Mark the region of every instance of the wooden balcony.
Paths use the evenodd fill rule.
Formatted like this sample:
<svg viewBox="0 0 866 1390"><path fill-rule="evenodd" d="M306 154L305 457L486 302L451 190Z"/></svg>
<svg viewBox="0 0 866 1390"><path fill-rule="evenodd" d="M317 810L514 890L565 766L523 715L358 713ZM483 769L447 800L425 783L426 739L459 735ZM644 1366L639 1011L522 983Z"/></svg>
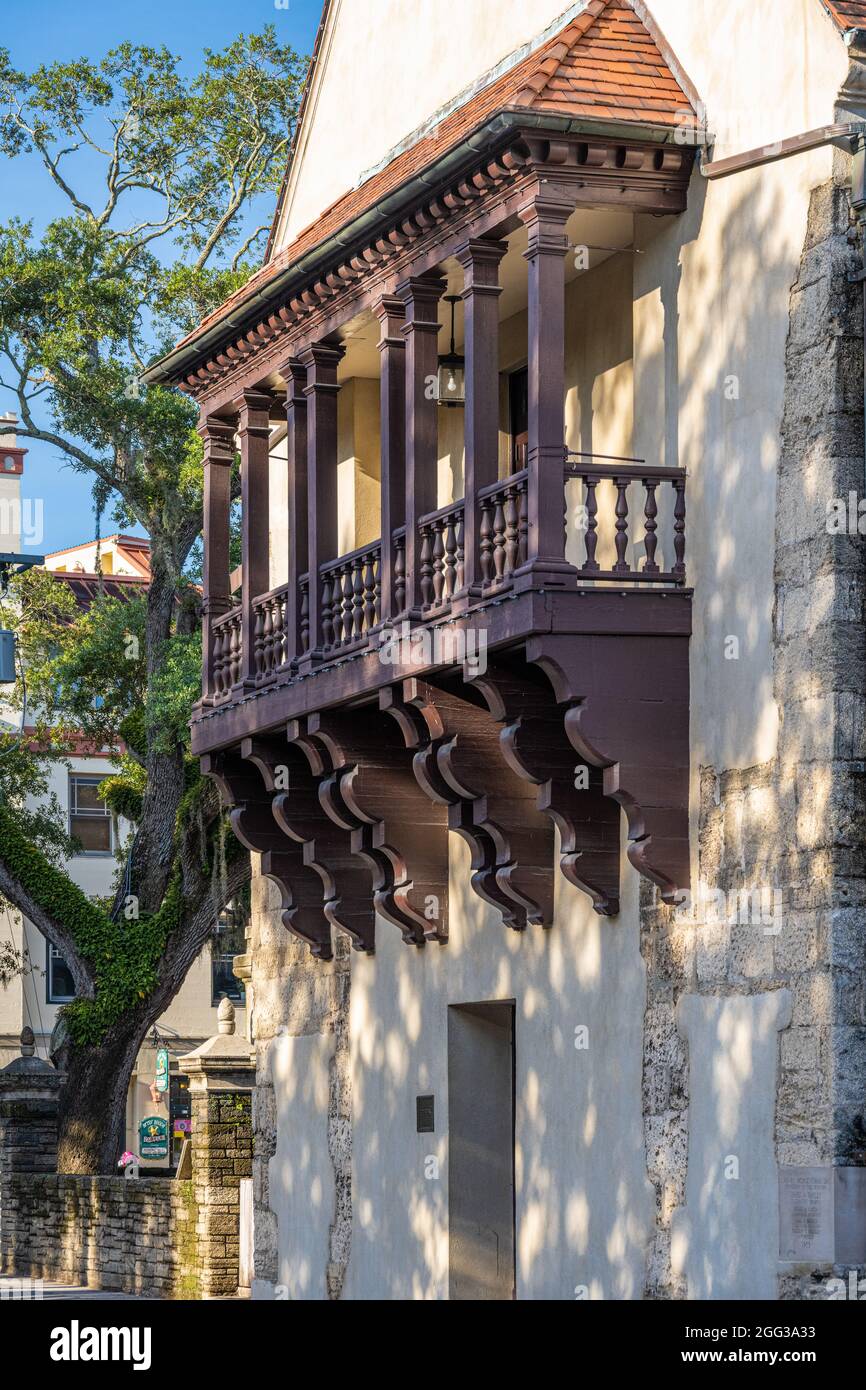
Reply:
<svg viewBox="0 0 866 1390"><path fill-rule="evenodd" d="M514 928L553 921L554 825L560 831L561 870L606 915L617 914L620 866L619 807L627 813L630 861L671 899L688 883L688 650L692 593L686 586L686 480L682 470L570 454L561 463L560 498L579 557L550 577L531 571L528 514L530 466L479 490L476 500L479 583L466 585L464 500L425 513L417 520L420 604L414 612L407 603L404 527L393 530L385 569L393 576L390 600L383 606L381 540L318 566L318 627L310 625L309 572L297 577L294 598L286 585L249 598L252 621L246 628L243 603L212 622L209 687L193 721L193 747L222 788L236 831L282 888L286 924L322 956L330 954L330 924L346 929L359 949L373 950L376 911L415 944L447 938L447 833L452 829L471 843L474 889ZM245 661L243 631L252 631L252 658Z"/></svg>
<svg viewBox="0 0 866 1390"><path fill-rule="evenodd" d="M561 872L610 917L619 911L621 809L628 825L628 860L672 901L688 885L689 681L690 590L686 587L685 473L637 461L565 453L566 289L575 218L608 208L668 216L684 209L692 155L665 134L525 129L516 115L485 146L467 145L459 170L449 167L376 209L376 227L362 219L279 278L243 310L180 348L163 371L200 399L204 449L204 689L192 723L193 748L220 786L236 832L281 889L285 924L326 959L337 925L365 952L374 949L376 914L416 945L448 939L448 831L471 846L473 890L514 929L553 922L556 831ZM339 397L361 323L378 330L379 538L341 555L338 539ZM461 277L464 378L461 499L444 502L439 491L437 376L442 295ZM500 297L525 320L526 418L509 440L507 471L500 446ZM272 588L269 482L273 426L286 429L286 584ZM243 583L240 605L232 596L228 554L235 452L240 454Z"/></svg>

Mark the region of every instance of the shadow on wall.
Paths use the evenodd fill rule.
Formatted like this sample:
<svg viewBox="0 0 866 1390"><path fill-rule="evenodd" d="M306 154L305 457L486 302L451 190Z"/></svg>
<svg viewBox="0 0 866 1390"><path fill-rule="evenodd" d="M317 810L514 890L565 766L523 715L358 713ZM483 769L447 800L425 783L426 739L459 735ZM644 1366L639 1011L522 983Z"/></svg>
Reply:
<svg viewBox="0 0 866 1390"><path fill-rule="evenodd" d="M741 1297L776 1280L776 1157L773 1135L779 1036L793 1017L786 986L801 966L794 941L803 921L785 915L778 936L760 940L728 934L708 966L698 924L640 952L638 880L624 858L623 907L617 922L597 918L585 897L557 875L556 926L511 934L472 892L467 849L451 836L451 941L412 951L388 923L378 922L376 957L352 959L349 1072L336 1068L332 1020L314 1034L302 1009L296 1036L275 1036L286 1024L279 969L256 989L258 1017L270 1015L271 1059L279 1106L278 1149L270 1164L271 1203L278 1216L281 1278L291 1280L292 1297L324 1297L333 1250L335 1174L352 1153L352 1242L344 1289L345 1297L443 1298L448 1287L447 1010L449 1003L516 999L516 1227L518 1295L528 1299L679 1297L688 1291ZM791 287L798 274L805 220L781 204L784 177L748 177L711 190L696 174L686 215L668 226L640 224L635 262L635 454L689 470L689 574L696 591L693 654L693 766L746 767L775 757L779 699L787 715L803 690L793 678L773 683L774 543ZM744 814L751 838L738 870L789 874L779 886L793 893L825 871L811 862L807 828L799 859L785 863L778 836L787 831L793 779L811 758L820 775L825 706L801 704L780 763L748 802L717 861L696 856L692 873L736 876L734 857ZM287 943L276 912L260 925L264 949L293 956L311 1000L326 990L334 965L297 964L303 948ZM826 497L806 458L800 524L819 545ZM719 1163L734 1151L749 1155L735 1189L720 1187ZM436 1131L416 1133L415 1097L436 1096ZM334 1126L335 1094L350 1085L352 1125ZM792 1009L796 1028L812 1025L810 992L801 992ZM780 520L779 548L789 540Z"/></svg>

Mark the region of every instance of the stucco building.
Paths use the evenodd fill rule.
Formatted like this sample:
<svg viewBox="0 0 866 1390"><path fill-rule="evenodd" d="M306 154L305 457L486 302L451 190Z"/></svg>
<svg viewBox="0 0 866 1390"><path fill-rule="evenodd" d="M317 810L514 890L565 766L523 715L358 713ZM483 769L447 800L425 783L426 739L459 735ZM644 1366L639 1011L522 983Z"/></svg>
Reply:
<svg viewBox="0 0 866 1390"><path fill-rule="evenodd" d="M326 7L264 269L148 374L198 398L205 446L205 683L192 743L220 784L237 833L255 854L250 1026L258 1061L254 1293L302 1298L767 1298L824 1295L829 1277L866 1264L866 880L864 876L864 562L857 507L864 494L862 207L866 4L799 0L467 1L449 17L435 4L331 0ZM241 595L228 573L229 464L238 446L243 472L244 560Z"/></svg>

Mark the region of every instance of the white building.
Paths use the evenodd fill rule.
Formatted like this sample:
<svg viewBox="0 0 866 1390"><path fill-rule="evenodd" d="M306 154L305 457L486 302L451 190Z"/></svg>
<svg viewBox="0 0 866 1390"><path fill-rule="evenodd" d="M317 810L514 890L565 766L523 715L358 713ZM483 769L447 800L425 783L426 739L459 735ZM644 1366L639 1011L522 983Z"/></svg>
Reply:
<svg viewBox="0 0 866 1390"><path fill-rule="evenodd" d="M298 1299L580 1299L825 1297L829 1276L866 1265L866 968L864 551L855 516L864 491L862 219L866 9L860 0L469 0L449 10L426 0L329 0L264 268L147 375L179 385L199 400L205 441L206 673L192 744L232 805L238 837L263 855L253 891L251 1017L258 1062L254 1293ZM382 632L403 622L422 639L452 631L490 638L486 675L425 649L383 659ZM227 571L228 474L237 435L246 482L244 591L238 604ZM441 382L451 334L447 296L454 297L465 396L455 406ZM852 494L854 527L827 527L836 502ZM661 516L671 486L681 509Z"/></svg>

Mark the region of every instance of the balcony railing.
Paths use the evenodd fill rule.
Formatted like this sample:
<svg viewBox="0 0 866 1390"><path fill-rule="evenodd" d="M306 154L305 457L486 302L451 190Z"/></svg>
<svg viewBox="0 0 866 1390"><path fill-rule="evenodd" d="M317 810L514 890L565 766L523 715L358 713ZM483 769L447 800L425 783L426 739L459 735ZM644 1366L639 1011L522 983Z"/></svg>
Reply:
<svg viewBox="0 0 866 1390"><path fill-rule="evenodd" d="M448 608L455 592L462 588L464 579L464 556L463 533L465 508L462 501L450 504L421 518L418 527L421 538L420 565L420 584L424 612L431 615Z"/></svg>
<svg viewBox="0 0 866 1390"><path fill-rule="evenodd" d="M607 585L681 587L685 584L686 507L685 474L680 468L650 467L638 460L569 453L563 465L565 523L575 508L564 492L575 481L583 486L579 522L565 528L577 537L576 583L582 588ZM310 632L309 574L299 576L297 602L297 653L292 651L289 593L286 585L254 599L254 685L265 685L296 670L299 659L331 660L364 651L383 623L382 542L378 540L319 566L321 633ZM509 591L528 556L530 469L525 468L477 492L478 551L481 582L469 602L482 602ZM421 613L426 620L448 615L458 594L466 601L464 566L464 503L461 499L419 518ZM242 611L236 608L213 623L214 699L224 702L243 678ZM391 621L407 616L405 526L392 532L392 603L388 611ZM659 565L660 504L665 490L671 495L663 510L670 555L666 567Z"/></svg>
<svg viewBox="0 0 866 1390"><path fill-rule="evenodd" d="M322 654L341 655L366 643L370 633L380 620L381 584L380 576L381 540L320 566L322 629Z"/></svg>

